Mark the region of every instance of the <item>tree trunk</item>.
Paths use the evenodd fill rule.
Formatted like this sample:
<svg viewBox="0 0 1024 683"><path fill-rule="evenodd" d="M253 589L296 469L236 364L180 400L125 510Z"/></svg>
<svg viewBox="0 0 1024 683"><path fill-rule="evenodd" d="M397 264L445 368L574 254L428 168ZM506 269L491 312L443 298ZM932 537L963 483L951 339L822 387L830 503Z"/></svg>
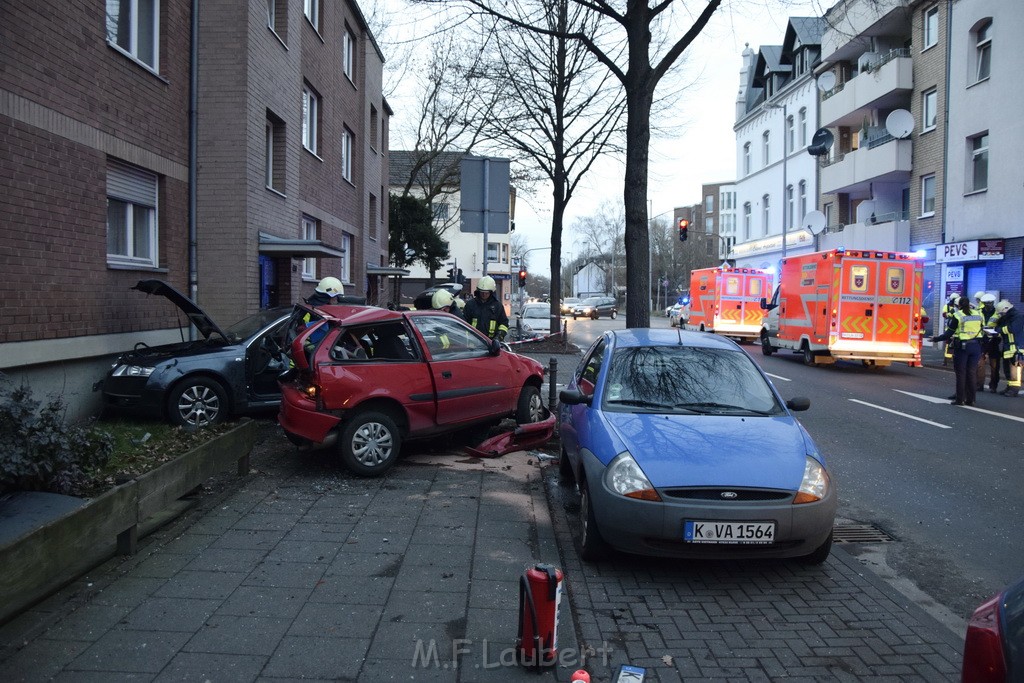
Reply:
<svg viewBox="0 0 1024 683"><path fill-rule="evenodd" d="M649 327L650 321L651 274L650 269L650 243L648 225L647 191L648 185L647 177L650 134L649 117L653 98L643 83L644 79L636 79L636 83L627 88L627 138L629 142L626 152L624 192L626 272L626 328Z"/></svg>

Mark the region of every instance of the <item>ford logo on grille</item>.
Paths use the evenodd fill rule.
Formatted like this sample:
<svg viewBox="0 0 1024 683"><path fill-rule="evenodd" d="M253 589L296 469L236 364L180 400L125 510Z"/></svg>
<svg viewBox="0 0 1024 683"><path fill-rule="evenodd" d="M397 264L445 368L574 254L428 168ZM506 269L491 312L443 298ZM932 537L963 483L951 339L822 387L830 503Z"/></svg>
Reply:
<svg viewBox="0 0 1024 683"><path fill-rule="evenodd" d="M723 499L731 500L736 499L739 495L735 492L729 491L725 491L720 494Z"/></svg>

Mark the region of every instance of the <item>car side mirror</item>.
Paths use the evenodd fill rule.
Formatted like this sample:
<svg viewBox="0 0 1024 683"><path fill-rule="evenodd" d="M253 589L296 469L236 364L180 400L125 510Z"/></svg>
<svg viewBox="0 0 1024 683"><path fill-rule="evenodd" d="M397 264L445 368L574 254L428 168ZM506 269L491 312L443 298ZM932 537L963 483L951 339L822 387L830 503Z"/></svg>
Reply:
<svg viewBox="0 0 1024 683"><path fill-rule="evenodd" d="M792 411L805 411L809 409L810 405L810 400L806 397L795 397L788 400L786 403L787 408Z"/></svg>
<svg viewBox="0 0 1024 683"><path fill-rule="evenodd" d="M593 396L584 394L576 389L564 389L559 392L559 399L561 403L568 405L577 405L584 404L589 406L592 405Z"/></svg>

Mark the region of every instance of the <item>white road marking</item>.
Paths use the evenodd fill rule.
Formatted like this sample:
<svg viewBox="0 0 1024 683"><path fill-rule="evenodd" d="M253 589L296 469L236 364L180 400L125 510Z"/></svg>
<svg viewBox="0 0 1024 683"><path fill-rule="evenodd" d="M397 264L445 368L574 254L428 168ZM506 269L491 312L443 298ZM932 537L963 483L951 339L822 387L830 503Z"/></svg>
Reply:
<svg viewBox="0 0 1024 683"><path fill-rule="evenodd" d="M764 373L771 378L783 381L792 381L791 379L770 373Z"/></svg>
<svg viewBox="0 0 1024 683"><path fill-rule="evenodd" d="M909 396L937 404L949 404L950 399L946 398L941 398L910 392L899 390L893 390Z"/></svg>
<svg viewBox="0 0 1024 683"><path fill-rule="evenodd" d="M948 429L952 428L951 426L935 422L894 410L880 406L856 399L847 399L852 402L894 414L941 428Z"/></svg>
<svg viewBox="0 0 1024 683"><path fill-rule="evenodd" d="M970 410L1002 418L1019 422L1024 422L1024 418L1018 417L976 407L977 406L961 406ZM899 390L894 390L898 392L933 403L949 403L949 399L944 399L905 391Z"/></svg>

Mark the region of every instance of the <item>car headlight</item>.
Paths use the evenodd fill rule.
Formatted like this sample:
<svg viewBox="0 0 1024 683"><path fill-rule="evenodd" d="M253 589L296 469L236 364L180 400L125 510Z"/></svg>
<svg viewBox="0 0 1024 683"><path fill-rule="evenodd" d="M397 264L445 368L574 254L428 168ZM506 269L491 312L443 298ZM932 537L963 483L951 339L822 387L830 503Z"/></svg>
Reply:
<svg viewBox="0 0 1024 683"><path fill-rule="evenodd" d="M649 480L634 459L627 451L618 456L611 462L606 471L605 478L606 485L614 492L627 497L650 501L661 501L660 497Z"/></svg>
<svg viewBox="0 0 1024 683"><path fill-rule="evenodd" d="M819 501L827 495L830 485L830 479L824 467L815 459L808 456L806 459L804 475L799 490L794 499L793 504L801 504Z"/></svg>
<svg viewBox="0 0 1024 683"><path fill-rule="evenodd" d="M112 376L139 377L149 377L153 372L155 368L146 366L122 364L117 366L112 372Z"/></svg>

